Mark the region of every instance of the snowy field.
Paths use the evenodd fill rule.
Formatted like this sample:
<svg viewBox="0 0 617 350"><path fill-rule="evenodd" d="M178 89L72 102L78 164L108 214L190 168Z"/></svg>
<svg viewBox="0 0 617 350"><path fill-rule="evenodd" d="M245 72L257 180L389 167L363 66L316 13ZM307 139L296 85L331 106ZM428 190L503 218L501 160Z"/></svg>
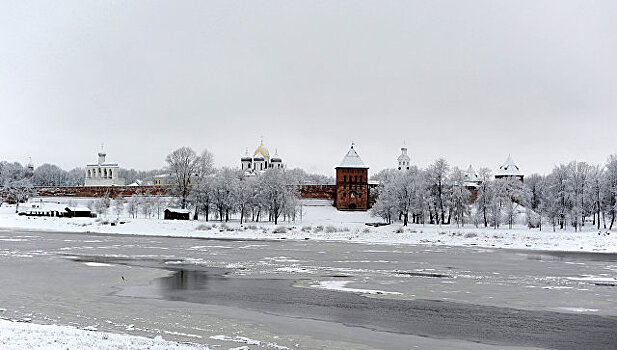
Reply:
<svg viewBox="0 0 617 350"><path fill-rule="evenodd" d="M43 325L20 322L14 322L0 319L0 348L5 350L30 349L62 350L69 349L140 349L163 350L171 349L182 350L209 349L209 347L166 341L160 335L152 339L143 337L102 332L98 332L93 329L87 330L65 326L51 325Z"/></svg>
<svg viewBox="0 0 617 350"><path fill-rule="evenodd" d="M249 222L242 225L236 220L224 223L214 221L206 222L202 220L196 221L169 221L153 218L133 218L126 214L119 216L110 213L97 219L83 218L29 217L16 215L14 205L3 204L0 208L0 229L14 228L52 231L81 232L211 238L249 239L293 239L334 240L391 244L419 244L522 249L617 253L617 232L613 232L586 227L582 232L566 231L552 231L552 227L545 227L542 232L537 229L530 229L520 224L511 229L506 226L496 229L468 225L459 228L454 225L411 225L405 228L399 223L378 227L367 226L366 223L382 222L379 218L373 217L367 212L339 212L325 200L303 200L302 216L295 222L279 222L278 226L268 222ZM43 198L43 207L57 205L57 201L68 204L69 198ZM90 199L81 199L71 198L72 204L85 206ZM32 199L37 202L41 199Z"/></svg>

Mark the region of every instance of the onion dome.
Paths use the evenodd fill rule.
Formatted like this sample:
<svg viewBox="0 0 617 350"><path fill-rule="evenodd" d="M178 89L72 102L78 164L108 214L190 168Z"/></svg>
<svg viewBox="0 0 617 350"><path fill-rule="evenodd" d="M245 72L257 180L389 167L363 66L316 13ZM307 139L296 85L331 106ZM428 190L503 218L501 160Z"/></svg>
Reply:
<svg viewBox="0 0 617 350"><path fill-rule="evenodd" d="M263 145L263 141L260 141L260 145L258 147L255 151L253 155L253 157L259 156L260 155L262 157L269 157L269 152L267 148Z"/></svg>
<svg viewBox="0 0 617 350"><path fill-rule="evenodd" d="M407 150L409 150L405 147L402 147L401 150L401 155L396 159L400 162L404 162L402 161L409 162L410 160L410 158L408 154L407 155Z"/></svg>
<svg viewBox="0 0 617 350"><path fill-rule="evenodd" d="M250 156L248 152L248 148L247 147L245 154L241 159L241 161L250 161L253 159Z"/></svg>
<svg viewBox="0 0 617 350"><path fill-rule="evenodd" d="M272 163L281 163L282 161L283 160L279 157L278 152L279 151L275 150L275 154L271 160Z"/></svg>

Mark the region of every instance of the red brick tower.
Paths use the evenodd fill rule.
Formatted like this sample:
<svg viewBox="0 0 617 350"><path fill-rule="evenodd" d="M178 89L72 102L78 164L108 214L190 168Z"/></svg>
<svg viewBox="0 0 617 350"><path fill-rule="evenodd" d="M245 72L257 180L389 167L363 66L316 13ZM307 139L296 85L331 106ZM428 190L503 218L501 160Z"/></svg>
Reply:
<svg viewBox="0 0 617 350"><path fill-rule="evenodd" d="M368 171L369 167L365 165L356 152L353 144L340 164L336 168L336 192L335 205L338 210L367 210L369 193L368 182Z"/></svg>

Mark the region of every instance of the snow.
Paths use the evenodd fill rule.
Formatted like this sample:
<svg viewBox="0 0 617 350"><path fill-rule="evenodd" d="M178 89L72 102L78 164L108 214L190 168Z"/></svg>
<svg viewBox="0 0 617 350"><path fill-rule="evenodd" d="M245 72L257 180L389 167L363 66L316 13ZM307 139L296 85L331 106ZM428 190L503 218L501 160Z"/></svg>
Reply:
<svg viewBox="0 0 617 350"><path fill-rule="evenodd" d="M368 168L361 159L355 150L352 146L341 162L338 168Z"/></svg>
<svg viewBox="0 0 617 350"><path fill-rule="evenodd" d="M84 264L88 266L95 267L104 267L113 266L113 265L105 263L91 262L85 262Z"/></svg>
<svg viewBox="0 0 617 350"><path fill-rule="evenodd" d="M518 167L514 162L510 154L504 163L495 174L495 176L521 176L523 175Z"/></svg>
<svg viewBox="0 0 617 350"><path fill-rule="evenodd" d="M186 209L176 208L168 208L164 209L173 213L178 213L183 214L190 213L190 210Z"/></svg>
<svg viewBox="0 0 617 350"><path fill-rule="evenodd" d="M0 319L0 348L7 350L26 349L33 349L33 348L50 350L81 349L146 349L157 350L174 349L178 350L209 349L208 347L191 344L186 344L170 341L165 341L160 335L153 339L144 337L95 331L95 328L85 329L79 329L67 326L49 325L43 325L20 322L14 322Z"/></svg>
<svg viewBox="0 0 617 350"><path fill-rule="evenodd" d="M65 207L66 209L71 211L74 212L91 212L91 210L89 208L85 207Z"/></svg>
<svg viewBox="0 0 617 350"><path fill-rule="evenodd" d="M259 345L262 343L258 340L255 340L245 337L240 336L232 337L224 335L214 335L216 336L211 336L210 339L222 341L227 341L231 342L244 343L250 345Z"/></svg>
<svg viewBox="0 0 617 350"><path fill-rule="evenodd" d="M578 307L563 307L558 309L572 312L595 312L599 311L598 309L594 309Z"/></svg>
<svg viewBox="0 0 617 350"><path fill-rule="evenodd" d="M385 294L394 295L403 295L399 292L395 292L379 290L349 288L345 286L352 281L321 281L316 285L314 285L311 287L329 290L341 291L346 292L363 294L380 295L387 295Z"/></svg>
<svg viewBox="0 0 617 350"><path fill-rule="evenodd" d="M328 200L302 200L302 215L293 223L280 221L278 225L268 222L248 222L241 226L237 220L225 223L199 220L174 221L151 218L134 218L124 215L119 218L111 214L97 218L71 218L18 216L15 212L15 206L4 204L0 207L0 229L16 228L21 229L69 232L93 232L98 233L187 237L245 239L267 239L328 240L391 244L415 244L476 247L612 253L617 252L617 232L599 231L587 226L583 231L552 231L550 227L545 227L542 232L537 229L529 229L523 225L516 225L510 230L506 225L496 229L468 225L459 228L454 225L411 225L404 228L400 223L377 227L368 227L365 223L382 222L379 218L372 217L369 212L356 211L350 212L337 211ZM82 206L93 199L66 198ZM12 239L13 237L3 236L0 230L0 239Z"/></svg>

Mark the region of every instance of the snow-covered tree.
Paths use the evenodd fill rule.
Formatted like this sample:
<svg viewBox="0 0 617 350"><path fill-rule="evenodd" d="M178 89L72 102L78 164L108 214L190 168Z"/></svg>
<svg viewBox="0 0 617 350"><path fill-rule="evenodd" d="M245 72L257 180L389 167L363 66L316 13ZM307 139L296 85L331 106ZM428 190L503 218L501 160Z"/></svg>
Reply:
<svg viewBox="0 0 617 350"><path fill-rule="evenodd" d="M84 174L85 172L83 168L78 167L71 170L67 172L66 177L65 184L63 185L70 186L83 186L85 181L85 177Z"/></svg>
<svg viewBox="0 0 617 350"><path fill-rule="evenodd" d="M590 180L591 167L586 163L582 162L573 162L568 165L569 175L568 179L569 183L567 187L570 192L571 204L569 216L571 225L577 230L584 226L586 216L590 214L592 210L590 203L591 196L589 196L590 188L589 182Z"/></svg>
<svg viewBox="0 0 617 350"><path fill-rule="evenodd" d="M424 173L416 167L411 167L409 170L401 171L388 170L380 173L379 177L380 184L377 190L378 194L377 200L371 210L372 215L380 217L389 223L396 219L402 220L404 226L407 226L410 220L417 223L423 222L424 208L425 204L426 186L424 180Z"/></svg>
<svg viewBox="0 0 617 350"><path fill-rule="evenodd" d="M127 211L131 216L134 219L139 211L140 203L141 201L138 195L133 195L128 199L127 203L126 208L127 206Z"/></svg>
<svg viewBox="0 0 617 350"><path fill-rule="evenodd" d="M548 177L548 186L547 199L550 205L549 213L553 220L553 226L559 225L560 229L565 229L567 226L567 220L572 204L572 190L569 186L571 185L569 178L571 170L567 165L561 164L560 166L556 167Z"/></svg>
<svg viewBox="0 0 617 350"><path fill-rule="evenodd" d="M212 154L206 150L199 156L190 147L182 147L172 152L165 158L168 165L167 170L173 177L172 184L172 194L178 198L181 208L185 209L188 204L188 199L190 192L190 187L195 178L203 177L212 169Z"/></svg>
<svg viewBox="0 0 617 350"><path fill-rule="evenodd" d="M21 164L17 162L11 163L4 161L0 161L0 186L5 186L12 182L25 179L26 177L26 170Z"/></svg>
<svg viewBox="0 0 617 350"><path fill-rule="evenodd" d="M398 216L398 211L395 190L395 183L394 178L398 175L393 169L385 169L374 175L372 179L379 182L379 186L373 190L373 194L378 198L370 210L372 215L381 218L389 224Z"/></svg>
<svg viewBox="0 0 617 350"><path fill-rule="evenodd" d="M250 177L240 176L236 185L237 185L234 192L234 201L236 205L237 210L240 216L240 224L243 224L247 216L251 211L251 210L256 204L258 192L257 181L254 177Z"/></svg>
<svg viewBox="0 0 617 350"><path fill-rule="evenodd" d="M475 203L476 207L476 214L479 218L478 222L483 222L485 227L488 227L489 221L489 214L491 207L491 203L494 196L491 170L487 168L481 168L478 173L479 179L481 182L477 189L478 193Z"/></svg>
<svg viewBox="0 0 617 350"><path fill-rule="evenodd" d="M604 202L603 206L605 215L609 217L610 219L609 229L612 230L617 216L617 154L610 156L606 165L606 169L603 182Z"/></svg>
<svg viewBox="0 0 617 350"><path fill-rule="evenodd" d="M489 222L492 227L496 229L501 225L503 221L504 208L506 204L510 200L508 196L506 186L506 182L502 179L498 179L493 181L491 188L492 193L490 197L489 212Z"/></svg>
<svg viewBox="0 0 617 350"><path fill-rule="evenodd" d="M100 215L104 215L106 216L111 203L111 201L108 195L106 195L94 201L94 211Z"/></svg>
<svg viewBox="0 0 617 350"><path fill-rule="evenodd" d="M601 216L603 212L603 202L604 190L603 186L604 174L604 168L597 165L592 167L590 174L589 187L588 193L590 197L590 201L592 209L593 217L593 223L599 230L601 225Z"/></svg>
<svg viewBox="0 0 617 350"><path fill-rule="evenodd" d="M119 197L116 197L113 203L113 209L118 218L123 214L126 202L125 198L121 195L117 196Z"/></svg>
<svg viewBox="0 0 617 350"><path fill-rule="evenodd" d="M28 198L34 194L33 186L30 180L25 178L17 180L14 180L9 176L2 189L2 191L5 195L6 199L9 203L13 202L16 203L16 214L19 210L19 204L25 202Z"/></svg>
<svg viewBox="0 0 617 350"><path fill-rule="evenodd" d="M190 202L194 204L195 210L194 219L197 220L201 212L205 215L205 220L208 221L210 212L212 206L213 190L214 190L215 178L214 176L204 176L206 177L199 178L197 182L191 187L191 191L189 197Z"/></svg>
<svg viewBox="0 0 617 350"><path fill-rule="evenodd" d="M62 186L67 184L68 180L67 172L55 165L49 164L43 164L35 169L33 174L32 181L34 185L39 186Z"/></svg>
<svg viewBox="0 0 617 350"><path fill-rule="evenodd" d="M465 185L466 178L465 177L465 173L459 168L455 167L450 174L450 182L452 186L450 201L451 205L451 212L457 225L465 226L465 217L470 215L470 196L471 194L469 190Z"/></svg>
<svg viewBox="0 0 617 350"><path fill-rule="evenodd" d="M238 170L228 168L224 168L219 170L214 177L211 195L212 203L213 207L215 208L220 221L228 221L229 220L234 208L234 193L237 187L238 178L240 174Z"/></svg>
<svg viewBox="0 0 617 350"><path fill-rule="evenodd" d="M166 204L166 200L165 199L161 194L162 193L158 192L156 194L151 197L153 214L154 213L155 215L156 213L157 219L160 219L161 214L165 208Z"/></svg>
<svg viewBox="0 0 617 350"><path fill-rule="evenodd" d="M153 201L151 196L150 195L146 195L141 197L141 206L140 210L142 214L143 214L145 218L150 218L153 212Z"/></svg>
<svg viewBox="0 0 617 350"><path fill-rule="evenodd" d="M294 181L287 175L284 170L278 169L267 169L258 179L259 197L269 214L269 219L278 225L278 220L281 214L295 210L296 200L299 194L296 185L290 183Z"/></svg>
<svg viewBox="0 0 617 350"><path fill-rule="evenodd" d="M449 166L445 159L441 158L430 165L426 171L426 176L429 195L429 203L431 223L442 224L449 224L449 218L446 218L446 213L448 209L448 199L450 198L451 186L448 182Z"/></svg>

